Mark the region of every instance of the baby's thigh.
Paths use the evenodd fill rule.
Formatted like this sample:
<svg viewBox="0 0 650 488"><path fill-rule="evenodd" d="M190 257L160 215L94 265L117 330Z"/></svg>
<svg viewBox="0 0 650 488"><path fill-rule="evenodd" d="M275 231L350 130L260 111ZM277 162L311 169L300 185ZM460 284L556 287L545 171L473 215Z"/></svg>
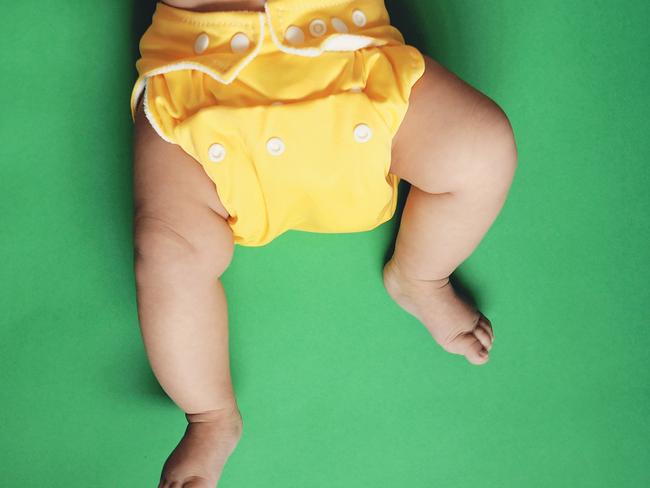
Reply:
<svg viewBox="0 0 650 488"><path fill-rule="evenodd" d="M223 272L232 258L233 244L232 232L227 222L228 214L220 201L214 184L199 163L177 145L165 141L153 130L140 105L136 114L134 137L133 168L134 212L134 237L136 249L136 258L148 255L155 259L172 260L176 262L190 258L212 268L217 267Z"/></svg>
<svg viewBox="0 0 650 488"><path fill-rule="evenodd" d="M477 149L481 152L481 145L489 143L506 145L511 143L511 128L505 115L498 105L487 96L471 86L425 54L425 72L413 86L407 112L393 141L391 172L429 193L441 193L462 188L468 178L481 173L481 158L474 157Z"/></svg>

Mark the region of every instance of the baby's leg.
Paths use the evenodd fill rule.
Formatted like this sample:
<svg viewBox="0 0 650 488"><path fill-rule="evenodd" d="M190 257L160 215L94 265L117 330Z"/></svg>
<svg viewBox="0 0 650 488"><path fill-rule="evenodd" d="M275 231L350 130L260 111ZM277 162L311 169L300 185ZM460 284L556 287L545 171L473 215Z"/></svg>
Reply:
<svg viewBox="0 0 650 488"><path fill-rule="evenodd" d="M491 325L486 317L458 297L451 286L449 276L474 250L497 216L506 198L517 165L517 156L512 129L502 110L490 99L468 85L426 55L426 68L423 76L413 87L408 112L393 142L393 158L391 172L412 183L404 210L393 256L384 269L384 281L388 292L402 307L423 322L438 343L449 352L463 355L473 364L485 364L494 338Z"/></svg>
<svg viewBox="0 0 650 488"><path fill-rule="evenodd" d="M226 460L236 445L241 434L242 424L231 383L228 346L227 304L220 277L231 261L233 250L232 232L224 219L227 215L218 198L214 186L199 164L178 146L165 142L155 133L139 106L136 118L134 148L134 191L135 209L134 222L135 268L139 320L145 347L153 371L163 389L186 414L188 425L183 437L165 463L159 486L214 487Z"/></svg>

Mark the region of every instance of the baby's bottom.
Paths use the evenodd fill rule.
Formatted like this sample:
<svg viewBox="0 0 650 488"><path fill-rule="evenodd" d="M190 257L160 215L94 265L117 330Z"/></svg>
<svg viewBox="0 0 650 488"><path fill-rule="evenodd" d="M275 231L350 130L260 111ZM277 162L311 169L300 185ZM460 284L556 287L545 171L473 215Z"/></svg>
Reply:
<svg viewBox="0 0 650 488"><path fill-rule="evenodd" d="M148 124L140 106L136 120L134 165L136 274L139 317L145 346L154 373L165 391L188 416L188 431L167 461L160 486L213 486L239 437L242 426L230 379L226 298L219 278L231 261L233 250L232 234L226 222L227 213L219 201L214 185L197 163L179 147L162 141ZM391 172L411 183L393 256L384 269L384 282L388 292L402 308L420 319L444 350L465 356L473 365L486 363L493 339L492 327L483 315L457 296L449 282L450 274L471 254L491 225L503 205L515 171L517 156L510 124L498 106L425 55L426 71L413 88L408 111L393 144ZM192 478L193 484L181 483Z"/></svg>

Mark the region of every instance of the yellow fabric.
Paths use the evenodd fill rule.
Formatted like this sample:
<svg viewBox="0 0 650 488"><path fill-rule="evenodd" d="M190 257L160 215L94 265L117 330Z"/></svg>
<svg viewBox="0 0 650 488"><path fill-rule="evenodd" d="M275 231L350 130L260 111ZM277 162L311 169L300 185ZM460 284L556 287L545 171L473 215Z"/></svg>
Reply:
<svg viewBox="0 0 650 488"><path fill-rule="evenodd" d="M289 229L317 232L355 232L373 229L393 216L397 201L398 176L389 173L392 141L407 110L411 87L424 73L424 57L415 47L405 44L402 34L391 24L383 0L267 0L264 12L250 11L193 12L158 3L151 24L140 41L141 58L135 63L139 76L133 88L131 107L133 118L140 95L144 92L145 114L162 138L180 146L198 161L215 184L219 197L231 217L227 218L237 245L262 246ZM293 43L284 36L291 25L303 31L305 41ZM214 144L226 151L215 158ZM324 26L315 19L322 19L327 30L321 35L317 28ZM273 144L273 138L281 138L282 149ZM236 33L240 44L230 45ZM241 43L243 33L250 46ZM334 29L347 27L347 32Z"/></svg>

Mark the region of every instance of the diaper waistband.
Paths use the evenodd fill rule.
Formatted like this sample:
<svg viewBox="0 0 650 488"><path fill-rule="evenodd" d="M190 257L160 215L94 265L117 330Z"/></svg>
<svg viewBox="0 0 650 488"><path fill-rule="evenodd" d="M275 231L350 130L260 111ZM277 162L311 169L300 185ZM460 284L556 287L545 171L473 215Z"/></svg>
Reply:
<svg viewBox="0 0 650 488"><path fill-rule="evenodd" d="M140 40L140 57L136 63L138 74L131 96L131 113L134 121L136 103L144 87L147 77L178 70L191 69L200 71L225 84L231 83L242 69L261 53L275 51L299 56L316 57L328 52L353 51L367 47L405 43L402 34L392 25L383 0L266 0L263 11L236 10L205 12L189 11L158 2L149 27Z"/></svg>

